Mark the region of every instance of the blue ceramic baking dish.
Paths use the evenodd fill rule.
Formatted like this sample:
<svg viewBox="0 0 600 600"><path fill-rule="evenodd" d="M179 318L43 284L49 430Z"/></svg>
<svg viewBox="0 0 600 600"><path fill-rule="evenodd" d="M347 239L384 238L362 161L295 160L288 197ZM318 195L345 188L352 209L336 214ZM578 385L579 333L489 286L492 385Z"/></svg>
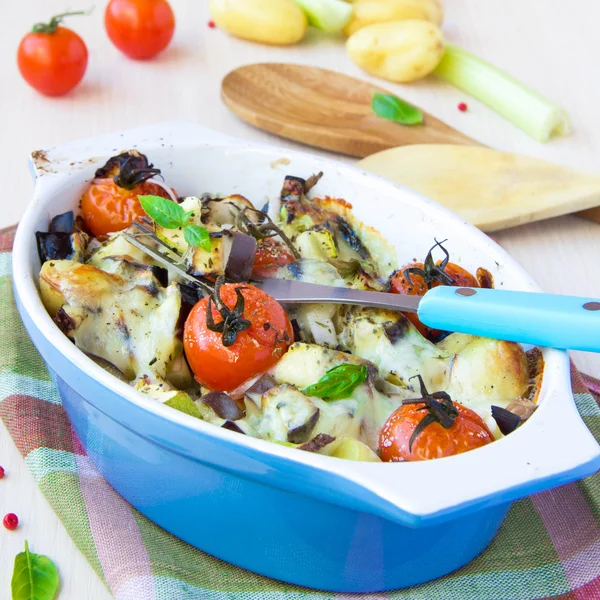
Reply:
<svg viewBox="0 0 600 600"><path fill-rule="evenodd" d="M92 461L115 490L146 516L181 539L221 559L266 576L309 587L339 592L373 592L404 587L434 579L461 567L485 549L496 534L513 500L593 474L600 468L600 448L579 417L571 392L567 354L544 349L545 367L539 410L512 435L475 451L443 459L416 463L361 463L302 452L225 430L182 414L143 395L100 368L62 334L44 310L37 287L39 268L34 231L46 230L51 216L76 207L81 193L97 167L116 152L136 147L148 155L181 194L242 193L258 205L277 195L284 175L326 172L318 192L348 199L360 219L378 229L395 245L399 256L413 257L420 237L452 238L456 260L469 269L481 266L492 272L499 287L534 291L539 289L521 268L486 236L441 207L399 186L339 163L288 150L250 145L188 123L171 123L114 134L33 153L32 157L36 180L35 194L19 227L14 246L14 285L18 307L26 328L52 374L73 427Z"/></svg>

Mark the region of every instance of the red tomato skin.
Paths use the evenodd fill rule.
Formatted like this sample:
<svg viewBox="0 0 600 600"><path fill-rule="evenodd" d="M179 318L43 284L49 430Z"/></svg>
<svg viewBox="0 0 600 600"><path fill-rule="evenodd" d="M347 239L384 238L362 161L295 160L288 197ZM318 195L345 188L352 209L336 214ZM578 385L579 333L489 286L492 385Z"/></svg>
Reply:
<svg viewBox="0 0 600 600"><path fill-rule="evenodd" d="M429 425L422 431L412 444L412 449L409 450L409 441L415 429L427 412L419 409L425 405L403 405L390 416L381 431L379 445L381 459L385 462L393 462L426 460L440 458L462 453L485 445L494 441L494 436L479 415L470 409L458 403L453 403L459 414L451 428L446 429L436 422Z"/></svg>
<svg viewBox="0 0 600 600"><path fill-rule="evenodd" d="M94 236L103 239L110 233L120 231L130 226L133 222L146 214L138 199L138 195L155 195L170 198L167 192L160 186L149 181L138 184L131 190L124 189L115 184L110 178L93 181L82 196L81 202L82 216L87 227Z"/></svg>
<svg viewBox="0 0 600 600"><path fill-rule="evenodd" d="M86 72L88 61L88 53L86 45L78 34L67 28L58 25L54 33L28 33L22 40L17 51L17 61L19 70L22 76L28 84L42 94L49 96L57 96L64 95L78 85Z"/></svg>
<svg viewBox="0 0 600 600"><path fill-rule="evenodd" d="M253 267L252 274L255 277L271 277L275 275L280 267L290 264L296 260L289 248L282 243L272 238L266 238L258 241Z"/></svg>
<svg viewBox="0 0 600 600"><path fill-rule="evenodd" d="M411 284L404 275L404 271L408 268L415 267L421 269L424 267L423 263L412 263L406 265L392 274L390 278L390 291L393 293L423 296L428 290L424 278L416 274L411 274ZM444 271L454 279L453 287L480 287L478 282L474 276L460 266L449 262ZM415 313L403 313L408 319L425 338L433 341L437 340L441 333L439 330L429 328L420 321ZM434 280L432 284L432 288L441 285L439 281Z"/></svg>
<svg viewBox="0 0 600 600"><path fill-rule="evenodd" d="M110 0L105 10L105 26L108 37L115 46L129 58L141 60L152 58L168 46L173 36L175 28L175 16L169 3L165 0Z"/></svg>
<svg viewBox="0 0 600 600"><path fill-rule="evenodd" d="M291 323L282 306L265 292L254 286L242 284L226 284L221 287L221 297L229 308L233 308L237 299L234 288L247 288L240 290L245 299L244 318L250 320L252 324L249 329L238 333L235 342L227 348L222 343L222 334L208 329L206 322L208 298L204 298L195 305L187 319L184 328L184 346L186 357L197 381L202 385L212 390L232 391L249 379L267 370L276 364L293 341L293 331ZM223 320L213 304L213 318L216 324Z"/></svg>

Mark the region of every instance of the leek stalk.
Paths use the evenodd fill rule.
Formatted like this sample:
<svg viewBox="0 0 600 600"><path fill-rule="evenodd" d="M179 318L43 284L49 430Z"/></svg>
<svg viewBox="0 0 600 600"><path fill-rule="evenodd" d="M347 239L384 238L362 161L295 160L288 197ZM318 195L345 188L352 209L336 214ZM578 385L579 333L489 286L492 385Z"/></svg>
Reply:
<svg viewBox="0 0 600 600"><path fill-rule="evenodd" d="M545 143L554 135L568 135L571 131L571 124L569 116L563 109L487 62L447 42L445 53L434 74L482 102L510 121L536 140Z"/></svg>
<svg viewBox="0 0 600 600"><path fill-rule="evenodd" d="M311 26L329 33L335 33L339 32L347 25L351 18L353 13L353 9L352 5L342 0L296 0L296 2L305 13Z"/></svg>

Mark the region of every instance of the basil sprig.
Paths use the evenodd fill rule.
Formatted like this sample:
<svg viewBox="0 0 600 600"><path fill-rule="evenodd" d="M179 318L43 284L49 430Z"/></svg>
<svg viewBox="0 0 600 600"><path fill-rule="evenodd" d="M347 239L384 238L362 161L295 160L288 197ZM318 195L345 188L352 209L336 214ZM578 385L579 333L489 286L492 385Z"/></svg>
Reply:
<svg viewBox="0 0 600 600"><path fill-rule="evenodd" d="M419 109L392 95L388 95L379 93L375 93L372 100L372 110L379 117L397 122L406 125L413 125L423 123L423 115Z"/></svg>
<svg viewBox="0 0 600 600"><path fill-rule="evenodd" d="M368 373L366 366L348 363L344 363L330 369L326 373L317 383L313 384L302 390L305 395L319 397L324 400L340 400L349 397L356 388L367 379Z"/></svg>
<svg viewBox="0 0 600 600"><path fill-rule="evenodd" d="M208 231L203 227L198 225L190 224L189 221L193 213L184 211L181 205L171 200L157 196L151 195L144 195L138 197L142 207L149 217L158 225L166 229L175 229L182 228L185 241L191 246L198 247L206 251L210 251L210 239Z"/></svg>
<svg viewBox="0 0 600 600"><path fill-rule="evenodd" d="M12 600L54 600L60 581L56 565L46 556L35 554L29 551L28 542L25 540L25 550L15 556L14 568L11 582Z"/></svg>

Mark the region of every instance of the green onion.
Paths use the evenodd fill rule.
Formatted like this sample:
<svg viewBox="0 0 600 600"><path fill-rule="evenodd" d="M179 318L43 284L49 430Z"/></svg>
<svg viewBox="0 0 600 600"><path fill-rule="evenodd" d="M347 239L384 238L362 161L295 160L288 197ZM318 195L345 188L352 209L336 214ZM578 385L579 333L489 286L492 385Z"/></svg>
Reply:
<svg viewBox="0 0 600 600"><path fill-rule="evenodd" d="M562 108L546 99L536 92L528 88L514 78L481 59L447 42L445 53L434 74L443 79L487 105L535 139L541 142L546 142L554 135L568 135L571 131L571 123L568 115Z"/></svg>
<svg viewBox="0 0 600 600"><path fill-rule="evenodd" d="M296 2L305 13L311 26L329 33L336 33L341 31L348 23L352 17L353 9L352 5L342 0L296 0Z"/></svg>

